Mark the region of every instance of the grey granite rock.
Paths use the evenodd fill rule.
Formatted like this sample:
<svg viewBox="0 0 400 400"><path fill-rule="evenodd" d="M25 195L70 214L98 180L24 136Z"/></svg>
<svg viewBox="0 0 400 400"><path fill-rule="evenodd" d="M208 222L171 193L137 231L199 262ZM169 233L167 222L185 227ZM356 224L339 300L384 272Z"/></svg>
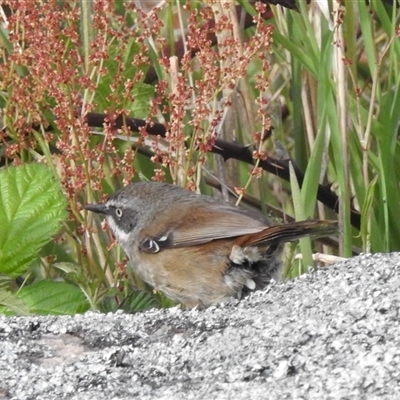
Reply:
<svg viewBox="0 0 400 400"><path fill-rule="evenodd" d="M203 311L183 311L177 308L166 310L154 310L134 315L89 313L72 317L0 317L0 399L65 399L222 399L400 399L400 333L399 322L400 288L400 253L360 256L289 282L273 284L266 290L234 304L215 306Z"/></svg>

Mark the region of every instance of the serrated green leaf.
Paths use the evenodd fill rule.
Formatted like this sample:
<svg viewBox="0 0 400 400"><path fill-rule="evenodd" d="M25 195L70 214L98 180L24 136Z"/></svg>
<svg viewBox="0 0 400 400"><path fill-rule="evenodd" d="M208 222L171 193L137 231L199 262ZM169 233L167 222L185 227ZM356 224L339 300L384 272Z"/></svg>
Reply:
<svg viewBox="0 0 400 400"><path fill-rule="evenodd" d="M85 296L78 287L64 282L44 281L40 281L40 282L27 286L19 291L18 296L28 307L31 313L38 314L44 314L61 315L65 314L72 315L85 312L89 309L89 304Z"/></svg>
<svg viewBox="0 0 400 400"><path fill-rule="evenodd" d="M42 246L49 242L51 237L59 231L61 221L66 218L66 199L61 190L61 186L52 173L44 164L26 164L21 166L9 167L0 171L0 272L15 277L19 276L26 271Z"/></svg>

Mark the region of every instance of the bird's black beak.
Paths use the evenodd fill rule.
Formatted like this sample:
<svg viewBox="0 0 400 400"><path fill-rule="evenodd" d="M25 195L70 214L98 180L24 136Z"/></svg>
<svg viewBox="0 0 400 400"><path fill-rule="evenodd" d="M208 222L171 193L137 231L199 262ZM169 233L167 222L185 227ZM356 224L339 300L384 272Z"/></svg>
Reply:
<svg viewBox="0 0 400 400"><path fill-rule="evenodd" d="M85 205L84 208L89 211L96 212L94 213L107 214L108 212L108 207L104 204L87 204L89 205Z"/></svg>

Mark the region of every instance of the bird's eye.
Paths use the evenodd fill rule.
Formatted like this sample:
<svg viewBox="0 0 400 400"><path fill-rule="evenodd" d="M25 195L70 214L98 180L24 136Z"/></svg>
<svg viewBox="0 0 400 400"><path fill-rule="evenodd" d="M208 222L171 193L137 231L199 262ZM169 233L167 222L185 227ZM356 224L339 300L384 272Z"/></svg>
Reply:
<svg viewBox="0 0 400 400"><path fill-rule="evenodd" d="M121 209L120 208L116 208L115 212L117 217L120 218L122 217L122 213L123 214Z"/></svg>

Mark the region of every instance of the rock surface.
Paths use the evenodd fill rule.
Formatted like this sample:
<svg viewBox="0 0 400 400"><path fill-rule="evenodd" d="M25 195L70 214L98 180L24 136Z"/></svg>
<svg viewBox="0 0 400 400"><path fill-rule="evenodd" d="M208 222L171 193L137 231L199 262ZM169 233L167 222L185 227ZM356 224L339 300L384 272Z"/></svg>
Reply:
<svg viewBox="0 0 400 400"><path fill-rule="evenodd" d="M0 398L17 400L80 399L222 399L389 399L400 398L400 333L399 322L400 288L400 253L373 255L362 255L327 269L310 274L290 282L273 284L266 290L234 304L216 306L203 311L183 311L179 309L155 310L133 315L89 313L72 317L0 317Z"/></svg>

